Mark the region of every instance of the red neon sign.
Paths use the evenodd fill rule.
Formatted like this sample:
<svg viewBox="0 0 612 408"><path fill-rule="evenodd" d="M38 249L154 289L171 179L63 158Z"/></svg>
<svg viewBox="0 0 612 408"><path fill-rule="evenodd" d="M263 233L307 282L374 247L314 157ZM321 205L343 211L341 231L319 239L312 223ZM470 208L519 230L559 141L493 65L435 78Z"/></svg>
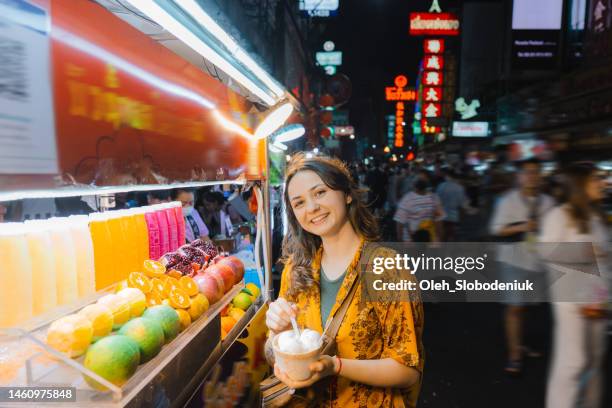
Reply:
<svg viewBox="0 0 612 408"><path fill-rule="evenodd" d="M423 90L423 100L426 102L441 102L442 100L442 88L438 87L424 87Z"/></svg>
<svg viewBox="0 0 612 408"><path fill-rule="evenodd" d="M430 126L427 125L427 120L422 118L421 123L422 132L427 134L438 133L442 130L441 129L440 127Z"/></svg>
<svg viewBox="0 0 612 408"><path fill-rule="evenodd" d="M408 83L408 80L406 76L402 75L398 75L395 79L394 82L397 87L401 88L405 87Z"/></svg>
<svg viewBox="0 0 612 408"><path fill-rule="evenodd" d="M416 92L414 88L404 88L390 87L386 87L385 96L387 101L416 101Z"/></svg>
<svg viewBox="0 0 612 408"><path fill-rule="evenodd" d="M444 66L444 57L440 55L432 54L434 55L425 55L423 62L423 65L424 69L429 70L442 70Z"/></svg>
<svg viewBox="0 0 612 408"><path fill-rule="evenodd" d="M429 102L425 104L424 103L423 112L425 117L439 117L441 116L442 108L440 103Z"/></svg>
<svg viewBox="0 0 612 408"><path fill-rule="evenodd" d="M398 75L394 80L395 87L385 87L385 99L388 101L416 101L416 92L414 88L404 88L408 83L407 77L403 75Z"/></svg>
<svg viewBox="0 0 612 408"><path fill-rule="evenodd" d="M404 143L404 124L405 106L404 102L396 102L396 117L395 136L394 147L403 147Z"/></svg>
<svg viewBox="0 0 612 408"><path fill-rule="evenodd" d="M445 40L443 39L425 39L424 42L424 50L426 54L441 54L444 52L445 48Z"/></svg>
<svg viewBox="0 0 612 408"><path fill-rule="evenodd" d="M410 14L410 35L436 35L457 36L459 32L460 23L458 18L452 13L431 13L417 12Z"/></svg>
<svg viewBox="0 0 612 408"><path fill-rule="evenodd" d="M423 71L423 74L422 81L425 86L431 86L438 87L442 86L443 82L443 73L440 71Z"/></svg>

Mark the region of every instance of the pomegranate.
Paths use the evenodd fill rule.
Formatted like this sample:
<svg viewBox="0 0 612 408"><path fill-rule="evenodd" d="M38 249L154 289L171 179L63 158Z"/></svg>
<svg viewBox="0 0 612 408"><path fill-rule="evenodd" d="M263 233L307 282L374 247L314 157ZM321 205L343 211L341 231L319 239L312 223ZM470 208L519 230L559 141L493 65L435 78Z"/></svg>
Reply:
<svg viewBox="0 0 612 408"><path fill-rule="evenodd" d="M234 284L238 283L243 280L245 270L243 262L235 256L230 256L223 258L220 262L228 265L232 268L235 275L235 279Z"/></svg>
<svg viewBox="0 0 612 408"><path fill-rule="evenodd" d="M179 253L175 252L171 252L162 256L159 260L167 269L172 269L176 264L180 262L182 257Z"/></svg>
<svg viewBox="0 0 612 408"><path fill-rule="evenodd" d="M205 271L205 273L215 276L218 276L223 281L224 293L226 293L233 287L235 279L235 275L233 270L228 264L218 263L208 267Z"/></svg>
<svg viewBox="0 0 612 408"><path fill-rule="evenodd" d="M191 246L198 248L204 252L205 254L209 256L209 259L212 259L218 255L218 251L213 242L199 239L192 242Z"/></svg>
<svg viewBox="0 0 612 408"><path fill-rule="evenodd" d="M198 286L199 290L207 299L211 305L215 303L221 299L223 295L223 288L215 277L207 274L196 274L193 278Z"/></svg>

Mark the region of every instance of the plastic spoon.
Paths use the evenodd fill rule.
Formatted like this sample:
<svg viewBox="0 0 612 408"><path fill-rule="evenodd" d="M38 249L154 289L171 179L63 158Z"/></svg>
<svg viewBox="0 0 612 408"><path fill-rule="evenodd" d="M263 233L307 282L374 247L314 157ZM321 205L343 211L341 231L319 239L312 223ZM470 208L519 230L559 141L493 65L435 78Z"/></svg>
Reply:
<svg viewBox="0 0 612 408"><path fill-rule="evenodd" d="M296 339L300 340L300 331L296 321L295 317L291 317L291 322Z"/></svg>

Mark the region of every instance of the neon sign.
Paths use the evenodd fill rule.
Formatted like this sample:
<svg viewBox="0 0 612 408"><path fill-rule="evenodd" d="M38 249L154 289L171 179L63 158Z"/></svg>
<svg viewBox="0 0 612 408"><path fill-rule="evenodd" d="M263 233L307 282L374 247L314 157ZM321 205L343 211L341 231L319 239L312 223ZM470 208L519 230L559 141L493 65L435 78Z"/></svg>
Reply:
<svg viewBox="0 0 612 408"><path fill-rule="evenodd" d="M395 87L385 87L385 97L387 101L415 101L417 96L416 92L414 88L405 88L408 82L407 76L402 75L398 75L395 79Z"/></svg>
<svg viewBox="0 0 612 408"><path fill-rule="evenodd" d="M423 84L427 86L431 86L438 87L442 86L443 82L443 73L440 71L423 71Z"/></svg>
<svg viewBox="0 0 612 408"><path fill-rule="evenodd" d="M406 87L408 84L408 78L404 75L397 75L394 80L394 86L385 88L385 99L388 101L392 101L396 102L395 107L396 112L393 123L389 124L389 133L393 132L394 136L393 146L400 148L404 146L404 131L406 124L405 120L406 102L414 102L417 98L417 93L415 89L411 87Z"/></svg>
<svg viewBox="0 0 612 408"><path fill-rule="evenodd" d="M395 132L395 140L394 147L403 147L404 143L404 126L405 106L404 102L396 102L396 109Z"/></svg>
<svg viewBox="0 0 612 408"><path fill-rule="evenodd" d="M424 87L423 90L423 100L426 102L441 102L442 100L442 88L438 87Z"/></svg>
<svg viewBox="0 0 612 408"><path fill-rule="evenodd" d="M426 117L440 117L441 115L442 110L441 105L440 103L429 102L425 104L423 109L425 118Z"/></svg>
<svg viewBox="0 0 612 408"><path fill-rule="evenodd" d="M440 55L432 54L424 56L424 69L430 70L442 70L444 66L444 57Z"/></svg>
<svg viewBox="0 0 612 408"><path fill-rule="evenodd" d="M441 54L444 52L445 48L445 43L444 39L425 39L424 42L424 50L426 54Z"/></svg>
<svg viewBox="0 0 612 408"><path fill-rule="evenodd" d="M459 31L460 23L457 17L451 13L426 13L419 12L410 14L410 35L436 35L455 36L459 35Z"/></svg>

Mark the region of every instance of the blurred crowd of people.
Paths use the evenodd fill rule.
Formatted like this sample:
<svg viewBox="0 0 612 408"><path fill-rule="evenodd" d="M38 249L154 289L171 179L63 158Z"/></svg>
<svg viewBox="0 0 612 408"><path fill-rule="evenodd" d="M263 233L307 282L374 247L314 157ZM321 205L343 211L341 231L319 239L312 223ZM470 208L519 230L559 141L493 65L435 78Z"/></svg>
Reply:
<svg viewBox="0 0 612 408"><path fill-rule="evenodd" d="M468 216L479 213L482 219L488 220L502 196L518 187L520 176L523 172L523 166L530 163L537 167L537 174L533 177L540 193L551 199L555 205L568 201L567 171L571 166L556 166L553 170L545 171L542 163L536 159L513 163L490 163L485 170L477 171L474 166L450 166L440 160L430 165L415 162L397 164L384 162L354 162L349 165L354 178L367 196L370 207L379 218L383 229L383 239L389 241L472 241L499 240L498 235L487 229L481 230L478 236L457 236L461 220ZM595 169L601 181L602 197L598 204L600 209L607 209L609 214L601 214L607 220L612 212L612 172ZM419 226L422 222L430 234L424 234Z"/></svg>
<svg viewBox="0 0 612 408"><path fill-rule="evenodd" d="M554 319L552 360L549 373L546 408L601 407L604 379L603 367L607 346L607 332L612 276L609 227L612 207L612 175L590 163L577 163L555 166L545 173L543 163L535 159L510 164L493 164L481 174L469 167L458 168L438 163L427 167L413 163L397 165L352 163L351 168L383 227L384 241L417 242L489 241L505 243L499 246L497 257L507 265L517 265L528 270L549 272L560 265L589 262L587 255L565 254L565 259L548 259L540 254L518 260L513 258L513 246L531 242L552 243L587 243L599 273L596 277L580 278L577 285L592 292L589 303L578 303L564 297L552 298L551 306ZM540 357L541 353L525 345L524 322L528 317L529 303L514 299L506 303L504 319L507 354L506 373L513 375L522 374L524 357ZM465 220L480 224L485 228L469 228ZM566 293L580 290L566 286Z"/></svg>

